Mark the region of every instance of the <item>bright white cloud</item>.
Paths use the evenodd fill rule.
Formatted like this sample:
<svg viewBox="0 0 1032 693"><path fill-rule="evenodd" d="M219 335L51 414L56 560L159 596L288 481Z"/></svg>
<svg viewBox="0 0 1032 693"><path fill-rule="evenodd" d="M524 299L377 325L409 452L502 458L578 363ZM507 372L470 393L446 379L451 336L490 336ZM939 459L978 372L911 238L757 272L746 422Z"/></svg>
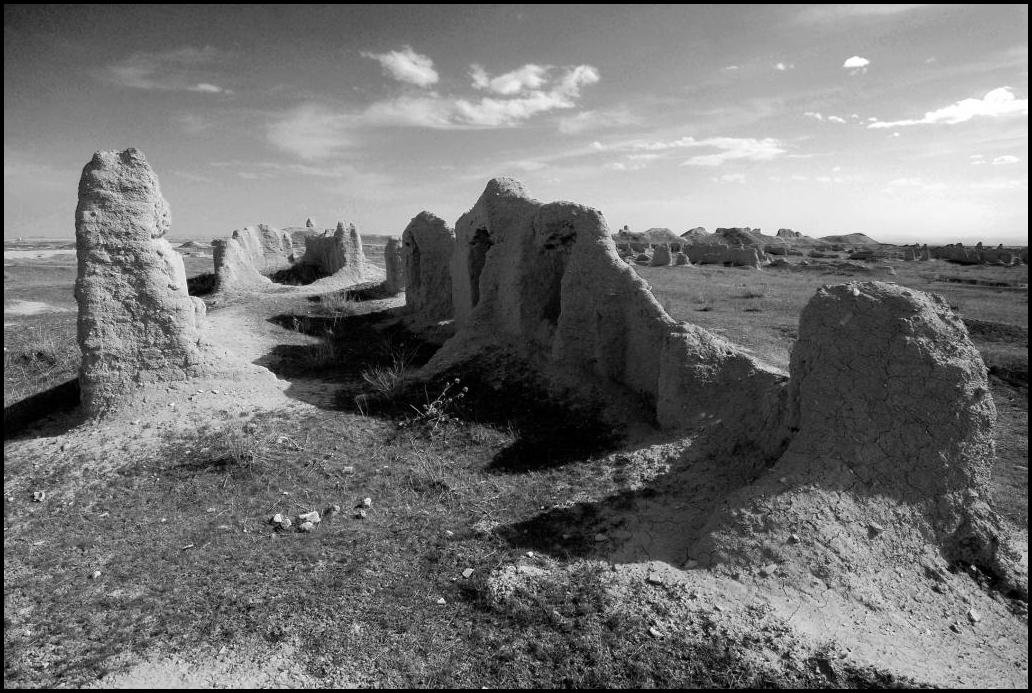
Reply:
<svg viewBox="0 0 1032 693"><path fill-rule="evenodd" d="M528 64L518 69L493 78L479 65L474 64L471 68L471 75L474 87L483 90L487 90L499 95L510 96L526 91L540 89L547 81L547 76L550 66Z"/></svg>
<svg viewBox="0 0 1032 693"><path fill-rule="evenodd" d="M828 116L827 120L834 123L841 124L845 124L847 121L843 118L839 116L832 115Z"/></svg>
<svg viewBox="0 0 1032 693"><path fill-rule="evenodd" d="M927 113L921 119L908 119L896 121L877 121L868 125L868 129L879 129L906 126L934 124L956 124L966 122L978 117L991 117L995 118L1028 115L1028 99L1017 99L1009 87L1001 87L990 91L981 99L969 98Z"/></svg>
<svg viewBox="0 0 1032 693"><path fill-rule="evenodd" d="M400 50L383 53L362 52L362 56L376 60L380 63L384 71L396 80L422 87L428 87L439 82L439 77L430 58L415 51L409 46L405 46Z"/></svg>
<svg viewBox="0 0 1032 693"><path fill-rule="evenodd" d="M583 87L598 82L600 77L596 68L587 64L565 69L552 83L549 89L529 90L514 98L483 97L478 100L441 96L434 94L423 96L405 96L372 104L361 117L362 123L368 125L402 125L446 129L510 127L541 113L574 107Z"/></svg>
<svg viewBox="0 0 1032 693"><path fill-rule="evenodd" d="M317 104L304 104L286 113L268 126L266 135L269 142L280 149L307 160L323 159L333 155L341 149L351 144L350 128L352 119Z"/></svg>
<svg viewBox="0 0 1032 693"><path fill-rule="evenodd" d="M842 67L850 72L850 74L862 74L866 72L870 62L869 60L860 56L854 55L844 61Z"/></svg>
<svg viewBox="0 0 1032 693"><path fill-rule="evenodd" d="M738 160L765 161L773 159L786 153L780 141L773 138L749 138L715 137L698 140L692 137L685 137L669 142L638 143L634 148L649 151L660 151L673 149L698 148L706 148L718 150L714 153L696 155L682 162L680 166L718 166L726 162Z"/></svg>
<svg viewBox="0 0 1032 693"><path fill-rule="evenodd" d="M679 166L718 166L728 161L739 160L764 161L776 158L786 153L781 141L773 138L754 138L714 137L698 140L689 135L672 141L636 142L625 144L624 147L632 150L652 152L667 152L672 150L705 148L718 150L714 153L696 155L682 162Z"/></svg>
<svg viewBox="0 0 1032 693"><path fill-rule="evenodd" d="M993 159L991 163L996 166L1005 165L1011 165L1019 163L1021 161L1018 157L1010 155L1001 155Z"/></svg>
<svg viewBox="0 0 1032 693"><path fill-rule="evenodd" d="M225 90L219 86L208 83L199 83L188 89L191 91L206 93L223 93Z"/></svg>
<svg viewBox="0 0 1032 693"><path fill-rule="evenodd" d="M794 64L788 64L783 62L779 62L774 65L775 69L779 71L786 71L794 68Z"/></svg>
<svg viewBox="0 0 1032 693"><path fill-rule="evenodd" d="M640 118L624 108L599 111L595 110L583 111L574 115L561 117L558 122L558 130L564 134L575 134L628 125L635 125L641 122Z"/></svg>
<svg viewBox="0 0 1032 693"><path fill-rule="evenodd" d="M105 80L127 88L164 91L187 91L214 94L227 94L233 92L209 81L198 81L199 78L207 77L215 64L227 56L213 47L200 48L184 47L173 50L153 53L139 52L106 68L103 74Z"/></svg>
<svg viewBox="0 0 1032 693"><path fill-rule="evenodd" d="M924 4L848 4L832 5L815 5L804 8L797 16L796 21L809 24L822 23L835 23L853 19L874 19L894 16L898 14L929 6Z"/></svg>
<svg viewBox="0 0 1032 693"><path fill-rule="evenodd" d="M558 72L543 89L530 89L513 98L491 96L473 99L441 95L433 91L410 93L375 102L360 111L340 112L320 104L306 104L282 114L268 126L266 139L276 147L307 160L326 158L351 145L359 128L390 126L455 129L513 127L536 115L556 110L574 108L582 88L600 80L598 71L592 66L581 65Z"/></svg>
<svg viewBox="0 0 1032 693"><path fill-rule="evenodd" d="M819 112L808 111L803 114L805 117L809 117L814 119L818 121L824 121L824 116Z"/></svg>
<svg viewBox="0 0 1032 693"><path fill-rule="evenodd" d="M1014 190L1027 190L1028 186L1028 178L1017 179L996 178L992 179L973 183L969 186L974 189L985 190L1005 191Z"/></svg>

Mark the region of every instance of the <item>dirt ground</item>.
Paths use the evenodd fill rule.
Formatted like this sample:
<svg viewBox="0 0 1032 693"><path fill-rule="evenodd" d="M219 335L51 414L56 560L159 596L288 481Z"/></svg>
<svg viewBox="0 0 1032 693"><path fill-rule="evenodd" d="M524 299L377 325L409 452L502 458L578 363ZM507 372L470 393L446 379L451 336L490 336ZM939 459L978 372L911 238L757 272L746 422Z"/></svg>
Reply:
<svg viewBox="0 0 1032 693"><path fill-rule="evenodd" d="M1027 606L999 593L985 577L943 565L926 575L905 564L863 567L877 576L862 599L817 580L802 584L781 571L728 573L701 570L687 550L713 508L755 473L749 459L713 459L695 442L640 429L606 449L552 459L540 445L526 455L524 423L488 421L457 403L451 416L431 429L404 416L355 410L367 366L386 363L403 348L391 312L404 298L358 301L336 317L306 287L274 287L269 293L220 301L210 308L206 337L225 355L228 376L147 389L127 410L102 422L81 421L73 412L53 414L5 443L5 686L283 686L870 686L1027 687ZM891 280L946 295L965 319L993 374L992 389L1000 414L994 499L1027 554L1027 269L963 268L936 262L900 264ZM671 268L638 268L672 316L723 334L772 364L786 368L800 309L819 285L860 278L810 271ZM29 259L48 268L35 272L24 257L5 259L5 336L41 316L19 312L19 300L67 306L68 263L56 255ZM342 505L344 513L308 534L274 532L267 520L274 511L298 512ZM367 495L374 500L368 518L357 520L351 506ZM207 270L211 260L187 257L191 275Z"/></svg>

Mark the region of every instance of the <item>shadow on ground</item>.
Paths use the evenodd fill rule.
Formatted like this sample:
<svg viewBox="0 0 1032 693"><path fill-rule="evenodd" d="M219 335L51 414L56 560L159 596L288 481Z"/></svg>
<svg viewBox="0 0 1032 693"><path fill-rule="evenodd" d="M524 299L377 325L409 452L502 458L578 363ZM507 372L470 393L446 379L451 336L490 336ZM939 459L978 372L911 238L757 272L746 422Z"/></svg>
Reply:
<svg viewBox="0 0 1032 693"><path fill-rule="evenodd" d="M4 408L3 437L5 441L18 438L37 437L42 434L51 435L63 434L83 422L85 418L79 409L80 397L80 388L78 379L76 378L14 403Z"/></svg>
<svg viewBox="0 0 1032 693"><path fill-rule="evenodd" d="M616 449L624 436L612 423L604 420L599 404L552 393L529 365L505 353L493 353L426 378L412 378L414 372L427 363L440 347L408 331L400 322L396 310L344 315L326 310L326 314L306 315L280 314L269 319L276 325L320 339L316 344L278 346L256 363L293 383L285 394L325 409L354 412L392 421L403 427L434 427L447 420L472 422L510 432L515 441L499 451L489 463L489 468L500 473L517 473L557 466ZM347 300L356 304L381 298L377 285L347 291ZM325 386L335 389L332 399L326 396Z"/></svg>

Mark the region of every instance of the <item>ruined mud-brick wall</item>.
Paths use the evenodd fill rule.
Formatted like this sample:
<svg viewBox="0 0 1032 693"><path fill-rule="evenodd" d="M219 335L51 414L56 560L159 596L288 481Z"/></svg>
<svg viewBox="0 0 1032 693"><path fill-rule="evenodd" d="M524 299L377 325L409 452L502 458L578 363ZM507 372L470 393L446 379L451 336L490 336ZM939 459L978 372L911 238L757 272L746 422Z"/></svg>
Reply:
<svg viewBox="0 0 1032 693"><path fill-rule="evenodd" d="M776 562L795 579L811 579L815 568L828 583L839 582L860 594L870 592L871 573L894 577L893 570L913 567L941 552L949 562L960 560L987 569L1020 590L1016 557L1000 542L999 519L989 506L996 412L984 364L965 327L943 298L887 283L865 282L823 287L801 312L798 341L792 352L786 415L791 440L783 456L754 484L742 490L713 518L695 552L713 562L740 564Z"/></svg>
<svg viewBox="0 0 1032 693"><path fill-rule="evenodd" d="M341 278L350 278L356 283L364 280L368 273L368 263L363 250L360 234L354 224L338 223L333 235L313 236L305 238L305 253L300 262L316 266L327 275L341 275Z"/></svg>
<svg viewBox="0 0 1032 693"><path fill-rule="evenodd" d="M121 398L143 382L181 380L204 370L198 325L205 312L203 302L188 295L184 264L182 258L163 237L170 228L170 210L160 191L158 180L141 151L133 149L97 152L84 168L79 184L76 226L78 269L75 291L78 304L78 340L83 357L80 369L81 402L86 413L96 414L116 406Z"/></svg>
<svg viewBox="0 0 1032 693"><path fill-rule="evenodd" d="M385 277L384 287L391 295L396 294L406 288L406 276L400 241L396 238L390 237L384 247Z"/></svg>
<svg viewBox="0 0 1032 693"><path fill-rule="evenodd" d="M267 276L292 266L294 259L294 251L291 233L263 224L235 230L230 238L213 240L213 260L218 287L223 290L235 287L248 288L268 282Z"/></svg>
<svg viewBox="0 0 1032 693"><path fill-rule="evenodd" d="M452 319L453 313L451 261L455 246L455 233L442 219L424 210L412 219L402 234L402 253L406 278L406 305L409 315L418 320L430 322L437 322Z"/></svg>
<svg viewBox="0 0 1032 693"><path fill-rule="evenodd" d="M973 247L966 247L959 243L931 249L930 254L933 258L946 260L958 264L966 265L983 264L992 264L1009 266L1021 262L1020 253L1015 253L1001 247L993 248L984 248L981 243Z"/></svg>
<svg viewBox="0 0 1032 693"><path fill-rule="evenodd" d="M671 259L670 246L667 244L656 244L654 247L654 251L649 265L655 267L661 266L665 267L671 265Z"/></svg>
<svg viewBox="0 0 1032 693"><path fill-rule="evenodd" d="M729 440L775 448L784 374L760 363L713 334L670 318L652 295L646 283L621 260L600 212L568 202L546 204L530 199L523 187L512 179L493 179L475 206L458 220L452 270L457 334L435 359L439 364L476 352L487 343L517 346L527 359L566 384L617 384L650 404L661 427L674 429L716 424L727 430Z"/></svg>
<svg viewBox="0 0 1032 693"><path fill-rule="evenodd" d="M693 264L719 264L739 266L759 267L765 260L764 254L756 247L731 247L715 244L695 244L686 246L685 253Z"/></svg>

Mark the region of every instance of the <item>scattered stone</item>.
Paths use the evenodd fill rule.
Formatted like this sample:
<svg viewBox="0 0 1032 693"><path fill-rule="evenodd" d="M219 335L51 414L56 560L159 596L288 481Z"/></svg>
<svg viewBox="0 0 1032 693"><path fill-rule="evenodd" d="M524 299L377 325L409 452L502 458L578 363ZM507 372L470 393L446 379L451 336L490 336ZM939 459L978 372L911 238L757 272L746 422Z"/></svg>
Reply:
<svg viewBox="0 0 1032 693"><path fill-rule="evenodd" d="M368 497L366 497L361 501L360 506L360 507L369 508L372 506L372 499Z"/></svg>
<svg viewBox="0 0 1032 693"><path fill-rule="evenodd" d="M967 612L967 616L970 622L973 624L980 622L982 618L981 614L977 611L973 609L971 609Z"/></svg>
<svg viewBox="0 0 1032 693"><path fill-rule="evenodd" d="M355 517L357 519L363 519L367 518L367 511L364 509L360 509L356 512Z"/></svg>
<svg viewBox="0 0 1032 693"><path fill-rule="evenodd" d="M270 518L269 522L272 524L280 524L284 521L284 516L280 513L276 513Z"/></svg>
<svg viewBox="0 0 1032 693"><path fill-rule="evenodd" d="M318 524L321 520L319 513L316 511L312 511L308 513L299 514L297 520L303 524L307 523Z"/></svg>
<svg viewBox="0 0 1032 693"><path fill-rule="evenodd" d="M39 490L41 491L34 491L31 499L35 502L42 502L46 499L46 495L45 491Z"/></svg>
<svg viewBox="0 0 1032 693"><path fill-rule="evenodd" d="M758 572L761 577L769 577L774 576L778 568L777 564L767 564L767 565L760 567Z"/></svg>
<svg viewBox="0 0 1032 693"><path fill-rule="evenodd" d="M299 531L307 533L313 531L315 524L310 521L304 521L299 526Z"/></svg>
<svg viewBox="0 0 1032 693"><path fill-rule="evenodd" d="M793 544L798 544L800 541L800 537L796 534L792 533L789 537L789 542Z"/></svg>
<svg viewBox="0 0 1032 693"><path fill-rule="evenodd" d="M872 521L868 523L867 527L869 536L871 539L883 533L884 531L884 527L877 523Z"/></svg>
<svg viewBox="0 0 1032 693"><path fill-rule="evenodd" d="M662 637L662 633L654 626L649 628L648 632L651 637L658 639Z"/></svg>
<svg viewBox="0 0 1032 693"><path fill-rule="evenodd" d="M605 534L601 533L598 533L594 535L594 541L597 542L603 542L607 541L607 538Z"/></svg>
<svg viewBox="0 0 1032 693"><path fill-rule="evenodd" d="M955 623L951 624L950 629L956 633L962 633L962 629L959 623L953 622Z"/></svg>
<svg viewBox="0 0 1032 693"><path fill-rule="evenodd" d="M660 586L665 584L663 577L657 573L649 573L646 578L646 581L650 584L656 585L660 585Z"/></svg>
<svg viewBox="0 0 1032 693"><path fill-rule="evenodd" d="M346 466L341 469L342 473L347 474L352 474L356 471L354 466Z"/></svg>
<svg viewBox="0 0 1032 693"><path fill-rule="evenodd" d="M473 575L474 571L472 568L468 568L462 571L462 577L467 579L471 577Z"/></svg>
<svg viewBox="0 0 1032 693"><path fill-rule="evenodd" d="M442 598L438 598L436 602L438 605L442 605L446 604L446 602L445 598L441 597Z"/></svg>
<svg viewBox="0 0 1032 693"><path fill-rule="evenodd" d="M288 517L284 517L279 524L280 528L284 530L289 529L293 524L292 520Z"/></svg>
<svg viewBox="0 0 1032 693"><path fill-rule="evenodd" d="M91 575L91 579L95 580L100 578L102 574L100 570L95 570Z"/></svg>

